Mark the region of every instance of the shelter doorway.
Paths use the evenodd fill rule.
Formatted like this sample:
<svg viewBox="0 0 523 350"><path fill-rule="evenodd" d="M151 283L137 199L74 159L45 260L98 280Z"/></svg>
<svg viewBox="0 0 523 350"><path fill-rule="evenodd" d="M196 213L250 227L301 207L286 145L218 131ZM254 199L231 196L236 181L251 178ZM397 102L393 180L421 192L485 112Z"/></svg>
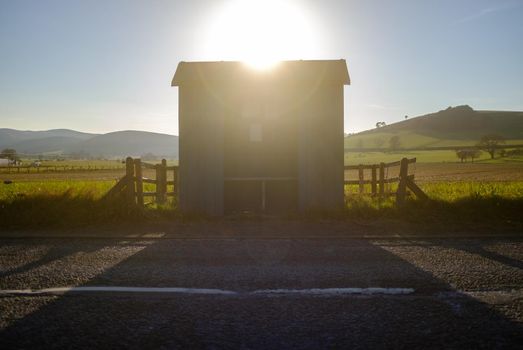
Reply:
<svg viewBox="0 0 523 350"><path fill-rule="evenodd" d="M225 118L224 133L224 210L226 214L246 212L262 212L270 214L282 214L297 211L298 203L298 151L296 116L291 113L268 113L263 107L260 112L251 114L238 113Z"/></svg>

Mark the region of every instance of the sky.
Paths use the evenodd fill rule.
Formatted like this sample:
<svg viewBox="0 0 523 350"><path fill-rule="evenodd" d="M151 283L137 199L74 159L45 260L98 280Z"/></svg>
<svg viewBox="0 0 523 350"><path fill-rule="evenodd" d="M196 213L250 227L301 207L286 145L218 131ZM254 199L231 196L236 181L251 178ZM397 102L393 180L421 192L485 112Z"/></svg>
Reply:
<svg viewBox="0 0 523 350"><path fill-rule="evenodd" d="M77 0L0 0L0 127L30 130L64 128L100 133L129 129L178 134L178 90L169 85L179 61L282 59L347 59L352 85L345 87L345 132L355 132L373 128L378 121L393 122L458 105L467 104L478 110L523 110L523 0L368 0L364 1L348 0L280 0L194 0L190 1L142 0L81 1Z"/></svg>

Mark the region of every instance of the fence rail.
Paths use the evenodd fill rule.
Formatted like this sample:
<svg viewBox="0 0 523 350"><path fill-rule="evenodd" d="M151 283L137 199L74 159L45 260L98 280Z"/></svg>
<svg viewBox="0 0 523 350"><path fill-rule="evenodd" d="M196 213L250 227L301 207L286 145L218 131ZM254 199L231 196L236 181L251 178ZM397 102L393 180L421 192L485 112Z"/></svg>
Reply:
<svg viewBox="0 0 523 350"><path fill-rule="evenodd" d="M62 172L87 171L112 170L120 170L124 171L125 167L119 166L110 167L104 166L83 166L61 165L53 166L55 165L47 165L33 166L30 165L26 166L10 166L0 167L0 173L3 174L28 173L39 173Z"/></svg>
<svg viewBox="0 0 523 350"><path fill-rule="evenodd" d="M165 158L158 164L152 164L143 162L139 159L128 157L126 161L125 176L108 192L107 197L112 197L116 195L123 195L129 205L135 205L144 206L144 197L154 197L158 204L165 204L168 196L178 196L178 166L167 166ZM401 161L368 165L349 165L344 167L345 170L358 170L358 180L345 179L344 183L348 185L359 185L359 195L364 195L364 185L371 185L371 195L383 197L392 195L396 196L396 202L399 206L403 204L409 190L420 199L427 199L426 194L414 183L414 174L409 174L409 164L416 164L416 158L403 158ZM242 181L251 180L262 181L262 186L265 187L265 181L282 180L298 180L292 177L278 178L244 178L232 177L223 179L227 181ZM399 175L391 178L386 177L387 168L400 166ZM398 190L394 193L385 193L385 184L398 182ZM143 177L142 169L155 169L156 179ZM144 184L156 184L156 191L144 191ZM371 170L371 179L365 179L365 170ZM171 180L168 180L170 170L172 174ZM172 191L167 190L172 185Z"/></svg>
<svg viewBox="0 0 523 350"><path fill-rule="evenodd" d="M145 197L155 197L156 203L163 204L167 202L167 197L172 196L177 196L178 188L178 166L167 166L165 158L158 164L152 164L140 161L142 159L134 159L129 156L126 160L126 168L125 166L126 175L108 192L107 197L112 197L123 194L126 200L129 205L138 205L143 207L145 203L144 200ZM143 169L155 169L156 178L154 179L143 177L142 172ZM144 184L152 184L156 185L156 191L144 191ZM172 180L168 180L168 171L172 171ZM168 192L168 186L173 186L173 190Z"/></svg>
<svg viewBox="0 0 523 350"><path fill-rule="evenodd" d="M409 164L416 164L416 158L403 158L402 160L393 162L366 165L362 164L358 165L348 165L343 168L346 170L358 170L358 180L351 180L345 179L344 182L347 185L359 185L359 195L365 194L365 185L371 184L371 196L377 196L380 198L391 195L396 195L396 204L402 205L407 195L407 189L411 190L419 199L427 199L426 194L414 183L414 174L409 174ZM386 178L386 171L388 174L388 168L400 166L398 177ZM394 193L385 193L385 184L395 183L398 182L398 190ZM364 179L365 170L371 170L371 179Z"/></svg>

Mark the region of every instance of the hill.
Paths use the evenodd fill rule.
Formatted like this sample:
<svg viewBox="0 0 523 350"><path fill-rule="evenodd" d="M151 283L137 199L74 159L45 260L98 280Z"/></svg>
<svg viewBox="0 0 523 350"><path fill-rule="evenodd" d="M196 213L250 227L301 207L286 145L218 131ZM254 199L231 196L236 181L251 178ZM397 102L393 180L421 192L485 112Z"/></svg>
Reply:
<svg viewBox="0 0 523 350"><path fill-rule="evenodd" d="M99 135L84 141L71 148L70 151L75 152L83 151L93 155L101 155L108 156L112 155L123 156L140 156L147 153L152 153L159 156L172 157L177 158L178 154L178 136L158 133L128 130L115 132Z"/></svg>
<svg viewBox="0 0 523 350"><path fill-rule="evenodd" d="M173 158L178 158L178 136L140 131L121 131L104 134L93 134L64 129L58 129L43 131L24 131L4 128L0 130L0 149L7 148L14 148L18 153L31 155L52 153L65 155L77 153L87 154L93 156L115 157L132 156L140 156L147 153Z"/></svg>
<svg viewBox="0 0 523 350"><path fill-rule="evenodd" d="M345 148L388 148L388 140L393 136L400 136L401 148L424 148L469 146L477 143L481 136L488 134L498 134L506 139L508 144L523 144L523 112L489 111L477 111L466 105L456 107L425 115L405 120L400 122L348 136L345 141Z"/></svg>
<svg viewBox="0 0 523 350"><path fill-rule="evenodd" d="M96 135L91 133L85 133L67 129L55 129L43 131L15 130L17 129L0 128L0 148L13 147L18 144L22 146L24 141L41 140L48 138L58 138L82 140L86 140Z"/></svg>

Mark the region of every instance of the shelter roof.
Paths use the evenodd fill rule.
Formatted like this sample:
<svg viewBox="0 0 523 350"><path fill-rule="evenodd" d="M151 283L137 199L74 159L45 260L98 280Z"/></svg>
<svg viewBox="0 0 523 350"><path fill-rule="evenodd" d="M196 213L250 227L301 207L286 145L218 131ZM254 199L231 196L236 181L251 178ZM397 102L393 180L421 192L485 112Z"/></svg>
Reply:
<svg viewBox="0 0 523 350"><path fill-rule="evenodd" d="M320 80L350 85L350 79L346 62L343 58L338 60L305 60L281 61L272 68L265 70L258 70L250 67L243 62L235 61L195 62L180 62L171 83L172 86L178 86L193 82L202 81L212 82L214 83L261 79L267 79L295 81L316 81Z"/></svg>

